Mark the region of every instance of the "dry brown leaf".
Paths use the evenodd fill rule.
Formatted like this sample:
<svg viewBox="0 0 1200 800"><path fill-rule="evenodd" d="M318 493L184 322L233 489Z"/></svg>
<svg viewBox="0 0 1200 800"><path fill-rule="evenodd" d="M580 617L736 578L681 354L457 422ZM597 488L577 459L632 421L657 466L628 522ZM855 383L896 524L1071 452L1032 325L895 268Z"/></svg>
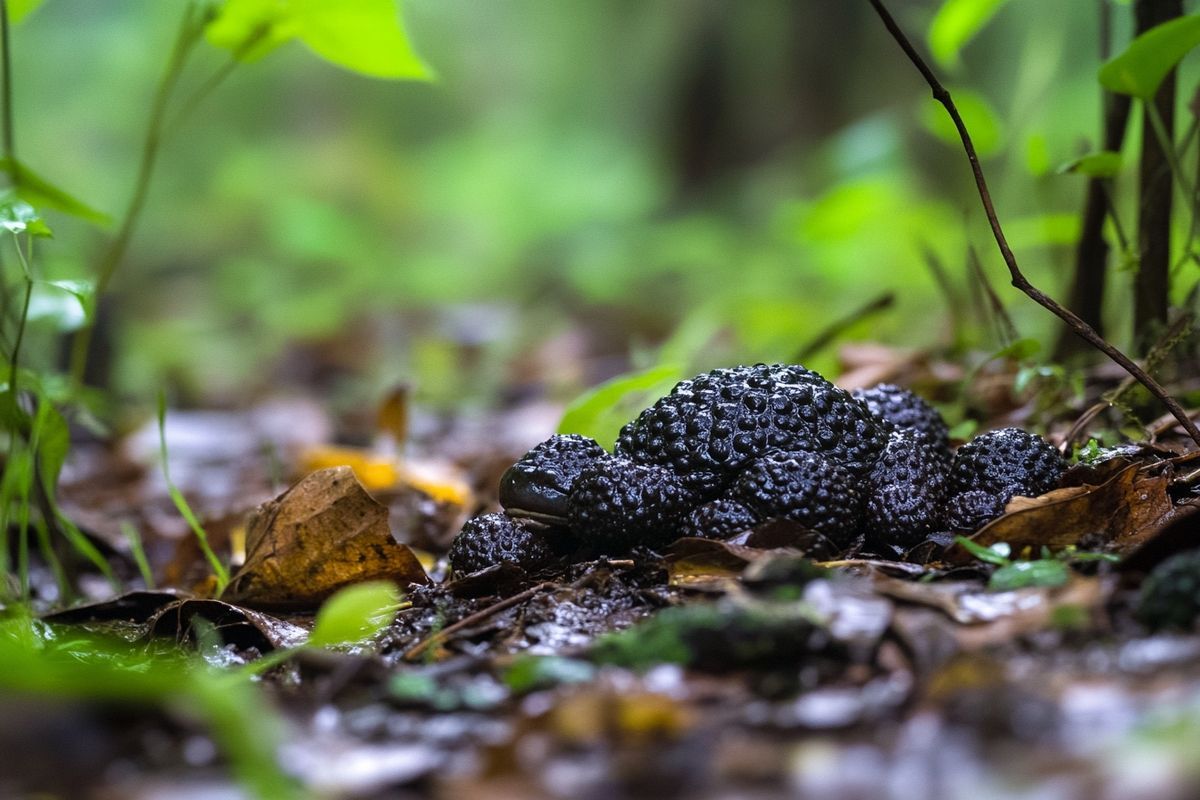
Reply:
<svg viewBox="0 0 1200 800"><path fill-rule="evenodd" d="M429 582L426 573L411 550L393 539L388 525L388 509L374 500L359 483L350 467L342 466L311 473L273 501L263 504L251 517L246 534L247 560L226 589L221 599L253 606L282 607L314 607L339 588L364 580L390 579L402 586Z"/></svg>
<svg viewBox="0 0 1200 800"><path fill-rule="evenodd" d="M703 591L727 592L737 581L747 566L755 562L776 557L781 553L799 555L799 551L778 549L761 549L719 540L686 537L678 540L669 547L666 558L670 585Z"/></svg>
<svg viewBox="0 0 1200 800"><path fill-rule="evenodd" d="M1019 557L1027 547L1036 554L1043 545L1055 551L1085 540L1088 547L1104 546L1108 551L1125 552L1141 543L1165 516L1172 514L1172 503L1167 493L1168 475L1142 476L1134 464L1099 486L1071 487L1056 490L1037 498L1015 498L1008 506L1004 515L994 520L969 538L985 547L1000 542L1008 543Z"/></svg>

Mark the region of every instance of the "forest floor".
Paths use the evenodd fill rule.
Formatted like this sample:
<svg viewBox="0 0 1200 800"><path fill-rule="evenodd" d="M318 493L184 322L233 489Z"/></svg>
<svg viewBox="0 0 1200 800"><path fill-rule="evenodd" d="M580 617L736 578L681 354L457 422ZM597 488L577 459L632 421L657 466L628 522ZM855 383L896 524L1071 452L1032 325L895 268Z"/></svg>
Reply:
<svg viewBox="0 0 1200 800"><path fill-rule="evenodd" d="M166 420L170 476L201 520L214 551L242 569L216 600L213 575L156 462L158 432L152 424L114 443L78 444L63 476L62 508L103 551L116 572L117 586L81 566L70 576L85 598L62 611L51 565L30 556L30 586L50 648L68 652L73 630L200 654L218 670L238 670L303 641L320 600L314 582L385 576L406 584L402 610L369 647L297 651L252 680L279 720L274 756L300 797L507 797L870 798L1193 798L1200 795L1200 634L1148 629L1134 614L1140 582L1155 565L1200 540L1195 468L1200 454L1168 421L1149 422L1147 440L1097 453L1071 469L1060 488L1034 502L1018 502L973 537L974 548L950 540L930 541L898 560L867 552L836 560L805 546L804 532L774 525L724 541L693 539L532 575L505 565L448 581L443 555L465 517L495 507L500 472L556 426L561 409L535 402L478 417L435 417L384 406L381 431L400 413L412 417L404 448L334 446L334 426L320 404L291 398L240 412L174 412ZM0 795L109 798L234 797L263 792L205 712L164 698L51 684L0 695ZM996 363L972 377L972 406L988 423L1045 426L1053 443L1088 441L1082 413L1122 376L1098 369L1072 404L1013 399L1011 365ZM961 371L913 354L862 348L849 352L843 386L897 380L937 394L962 378ZM149 569L139 573L128 531L138 529ZM0 685L23 686L0 664ZM283 491L305 474L304 490ZM351 464L358 481L334 468ZM1102 414L1091 427L1117 424Z"/></svg>

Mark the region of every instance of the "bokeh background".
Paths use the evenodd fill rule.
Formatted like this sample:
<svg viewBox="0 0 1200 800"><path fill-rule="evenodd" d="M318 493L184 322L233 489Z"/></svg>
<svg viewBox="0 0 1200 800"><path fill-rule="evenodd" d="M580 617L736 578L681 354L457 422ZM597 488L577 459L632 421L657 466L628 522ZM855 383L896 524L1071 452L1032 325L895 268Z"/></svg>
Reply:
<svg viewBox="0 0 1200 800"><path fill-rule="evenodd" d="M122 398L146 401L165 383L183 404L234 405L292 388L321 391L336 408L368 403L399 379L413 383L417 401L433 408L496 405L533 392L561 401L608 377L660 362L694 371L732 362L792 360L819 331L885 292L895 292L895 305L850 327L843 337L921 348L996 349L983 324L951 330L951 307L929 264L940 263L961 299L969 294L968 251L973 247L1024 335L1051 341L1058 323L1010 289L981 213L964 157L941 111L865 2L667 0L407 0L402 9L412 41L439 78L431 84L376 81L331 66L295 43L237 70L166 143L139 233L104 308L110 387ZM1012 0L960 53L938 64L972 125L1013 245L1029 277L1061 298L1069 276L1085 180L1055 168L1095 146L1099 125L1097 4L1086 0ZM129 196L152 95L183 4L140 0L50 0L13 30L18 152L26 164L116 217ZM56 236L38 254L51 277L84 276L104 237L86 224L50 213ZM940 2L897 2L893 12L922 46ZM196 83L228 57L208 47L187 79ZM809 366L836 373L835 346L813 355ZM1117 272L1112 294L1119 305L1130 275Z"/></svg>

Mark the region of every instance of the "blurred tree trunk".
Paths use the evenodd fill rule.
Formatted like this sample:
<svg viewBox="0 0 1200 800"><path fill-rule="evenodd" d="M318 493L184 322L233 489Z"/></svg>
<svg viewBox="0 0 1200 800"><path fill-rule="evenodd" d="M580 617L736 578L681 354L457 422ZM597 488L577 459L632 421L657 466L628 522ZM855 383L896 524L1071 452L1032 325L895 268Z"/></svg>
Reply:
<svg viewBox="0 0 1200 800"><path fill-rule="evenodd" d="M1088 182L1079 243L1076 252L1073 280L1067 305L1099 334L1104 336L1103 302L1108 270L1109 246L1103 232L1109 209L1109 179L1093 177ZM1127 95L1118 95L1101 90L1102 114L1102 150L1120 152L1124 141L1131 107L1131 98ZM1058 360L1082 352L1091 352L1091 346L1065 327L1056 345L1055 356ZM1111 39L1111 8L1109 0L1099 0L1100 28L1100 60L1105 61L1110 57Z"/></svg>
<svg viewBox="0 0 1200 800"><path fill-rule="evenodd" d="M1170 259L1170 228L1173 182L1169 158L1152 123L1150 108L1143 108L1142 144L1139 183L1138 243L1140 262L1135 288L1134 315L1134 335L1139 347L1146 348L1167 320ZM1182 0L1136 0L1134 7L1137 34L1182 15ZM1153 103L1162 120L1168 145L1173 142L1176 75L1173 69L1161 85Z"/></svg>

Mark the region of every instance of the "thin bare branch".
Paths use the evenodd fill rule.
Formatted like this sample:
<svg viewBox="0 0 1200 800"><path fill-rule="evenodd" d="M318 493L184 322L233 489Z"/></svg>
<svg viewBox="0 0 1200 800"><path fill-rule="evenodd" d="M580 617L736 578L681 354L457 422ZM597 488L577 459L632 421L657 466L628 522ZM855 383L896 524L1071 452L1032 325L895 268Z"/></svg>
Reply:
<svg viewBox="0 0 1200 800"><path fill-rule="evenodd" d="M967 128L949 92L941 83L898 25L880 0L869 0L889 32L928 84L934 97L947 111L957 130L969 161L984 210L998 247L1010 274L1012 285L1061 319L1079 336L1117 363L1163 403L1197 445L1200 446L1200 430L1179 403L1156 381L1127 356L1107 341L1075 314L1032 285L1020 270L1015 257L1007 242L997 215L978 156Z"/></svg>

